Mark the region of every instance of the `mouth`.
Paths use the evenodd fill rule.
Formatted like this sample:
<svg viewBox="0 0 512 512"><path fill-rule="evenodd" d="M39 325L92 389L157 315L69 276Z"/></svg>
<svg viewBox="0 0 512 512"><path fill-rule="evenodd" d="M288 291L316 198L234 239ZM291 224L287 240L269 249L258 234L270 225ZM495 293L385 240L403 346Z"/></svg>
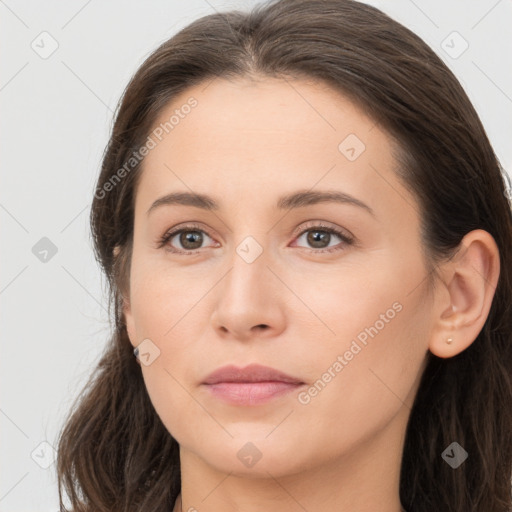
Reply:
<svg viewBox="0 0 512 512"><path fill-rule="evenodd" d="M292 392L305 384L302 380L272 368L256 364L252 364L243 368L230 365L219 368L208 376L202 383L214 397L234 405L255 405L264 403Z"/></svg>

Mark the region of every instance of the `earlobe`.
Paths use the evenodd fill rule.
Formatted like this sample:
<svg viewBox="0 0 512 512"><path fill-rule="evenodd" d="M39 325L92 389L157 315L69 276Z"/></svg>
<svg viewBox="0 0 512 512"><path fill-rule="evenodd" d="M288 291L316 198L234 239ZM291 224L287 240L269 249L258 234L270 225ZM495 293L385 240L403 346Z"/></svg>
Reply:
<svg viewBox="0 0 512 512"><path fill-rule="evenodd" d="M442 266L443 282L436 296L434 309L440 312L434 318L434 326L429 344L429 350L435 355L442 358L452 357L463 351L476 340L484 325L489 313L497 284L500 270L499 251L494 239L488 232L479 229L470 232L463 239L455 256Z"/></svg>

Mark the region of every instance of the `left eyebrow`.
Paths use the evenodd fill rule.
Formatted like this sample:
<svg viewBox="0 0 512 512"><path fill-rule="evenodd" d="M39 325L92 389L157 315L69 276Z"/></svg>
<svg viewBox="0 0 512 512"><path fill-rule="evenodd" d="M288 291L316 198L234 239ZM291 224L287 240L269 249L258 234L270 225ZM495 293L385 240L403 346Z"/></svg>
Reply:
<svg viewBox="0 0 512 512"><path fill-rule="evenodd" d="M362 208L375 217L375 212L365 203L351 195L340 191L296 191L298 192L283 196L278 201L276 206L280 209L291 209L298 208L321 203L335 203L348 204Z"/></svg>
<svg viewBox="0 0 512 512"><path fill-rule="evenodd" d="M366 204L360 200L346 193L339 191L312 191L302 190L280 197L276 203L276 207L281 210L286 210L299 208L322 203L336 203L353 205L362 208L375 217L375 212ZM177 204L194 207L210 211L216 211L220 209L219 201L212 197L205 194L185 192L172 192L154 201L148 210L147 215L160 206Z"/></svg>

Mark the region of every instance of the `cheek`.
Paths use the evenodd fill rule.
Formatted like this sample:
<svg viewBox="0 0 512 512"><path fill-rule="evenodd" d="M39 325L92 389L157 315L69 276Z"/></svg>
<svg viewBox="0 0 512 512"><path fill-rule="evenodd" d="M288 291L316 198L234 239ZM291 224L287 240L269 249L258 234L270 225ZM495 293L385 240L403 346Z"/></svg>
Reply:
<svg viewBox="0 0 512 512"><path fill-rule="evenodd" d="M342 350L345 346L349 347L351 340L361 333L361 341L365 339L364 331L380 319L380 315L388 312L387 317L395 318L397 306L393 310L393 304L398 301L400 293L395 280L391 278L389 269L381 269L377 272L373 272L365 265L355 265L321 268L315 272L303 272L287 276L287 282L292 282L294 294L297 298L289 302L289 321L292 328L294 323L304 323L303 327L308 329L311 335L316 331L316 337L322 336L322 345L328 352L329 349Z"/></svg>
<svg viewBox="0 0 512 512"><path fill-rule="evenodd" d="M204 296L211 284L208 285L209 279L198 279L188 275L177 269L171 270L160 265L151 265L147 263L134 269L132 276L131 301L134 320L139 338L152 336L163 341L173 335L175 331L182 330L186 326L190 326L190 322L186 321L188 316L200 298Z"/></svg>
<svg viewBox="0 0 512 512"><path fill-rule="evenodd" d="M148 395L153 406L168 431L178 440L186 439L188 426L180 417L192 414L197 404L190 396L190 383L195 381L194 363L201 354L197 352L194 342L198 337L196 330L199 326L196 321L191 321L194 311L193 307L199 297L204 296L205 290L196 290L194 286L186 286L182 279L175 279L147 267L134 272L133 279L132 311L138 343L150 339L149 349L156 355L149 366L140 365Z"/></svg>
<svg viewBox="0 0 512 512"><path fill-rule="evenodd" d="M337 341L319 344L315 349L303 354L310 361L309 386L297 402L297 411L301 426L310 432L317 432L333 450L345 450L386 427L399 411L408 412L412 406L419 373L425 357L424 333L418 301L399 293L396 287L378 295L366 294L366 300L360 302L346 301L338 319L332 318L331 325L338 334ZM317 422L319 417L323 418L321 425Z"/></svg>
<svg viewBox="0 0 512 512"><path fill-rule="evenodd" d="M318 379L329 381L329 375L321 376L330 370L336 377L331 380L336 382L328 387L337 388L355 408L362 403L373 403L379 410L379 400L396 400L394 393L402 397L407 396L417 376L427 352L428 317L428 303L425 297L425 272L418 254L410 254L407 265L394 254L382 254L382 258L373 265L366 265L318 276L313 280L299 280L295 290L298 296L307 297L307 303L312 313L302 306L308 321L302 321L301 332L305 341L321 337L321 343L301 348L301 357L311 362L310 383ZM291 329L294 322L290 319ZM330 398L336 400L336 394Z"/></svg>

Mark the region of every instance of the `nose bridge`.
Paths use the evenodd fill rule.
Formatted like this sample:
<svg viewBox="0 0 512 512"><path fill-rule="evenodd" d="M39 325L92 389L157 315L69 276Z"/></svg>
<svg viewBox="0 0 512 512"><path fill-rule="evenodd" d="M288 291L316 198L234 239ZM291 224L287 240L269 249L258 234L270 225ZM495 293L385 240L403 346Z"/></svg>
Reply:
<svg viewBox="0 0 512 512"><path fill-rule="evenodd" d="M257 289L268 282L268 274L269 272L267 267L270 251L268 247L268 240L263 233L258 236L248 235L243 236L241 241L235 247L230 262L230 271L227 278L229 284L230 292L233 293L241 299L246 298L248 294L254 298L259 293Z"/></svg>
<svg viewBox="0 0 512 512"><path fill-rule="evenodd" d="M230 260L232 279L242 278L252 280L259 273L267 271L265 264L269 263L270 246L272 231L269 232L268 220L264 218L263 212L257 212L253 205L253 201L245 204L246 205L239 204L233 225L234 227L230 234L233 251Z"/></svg>

